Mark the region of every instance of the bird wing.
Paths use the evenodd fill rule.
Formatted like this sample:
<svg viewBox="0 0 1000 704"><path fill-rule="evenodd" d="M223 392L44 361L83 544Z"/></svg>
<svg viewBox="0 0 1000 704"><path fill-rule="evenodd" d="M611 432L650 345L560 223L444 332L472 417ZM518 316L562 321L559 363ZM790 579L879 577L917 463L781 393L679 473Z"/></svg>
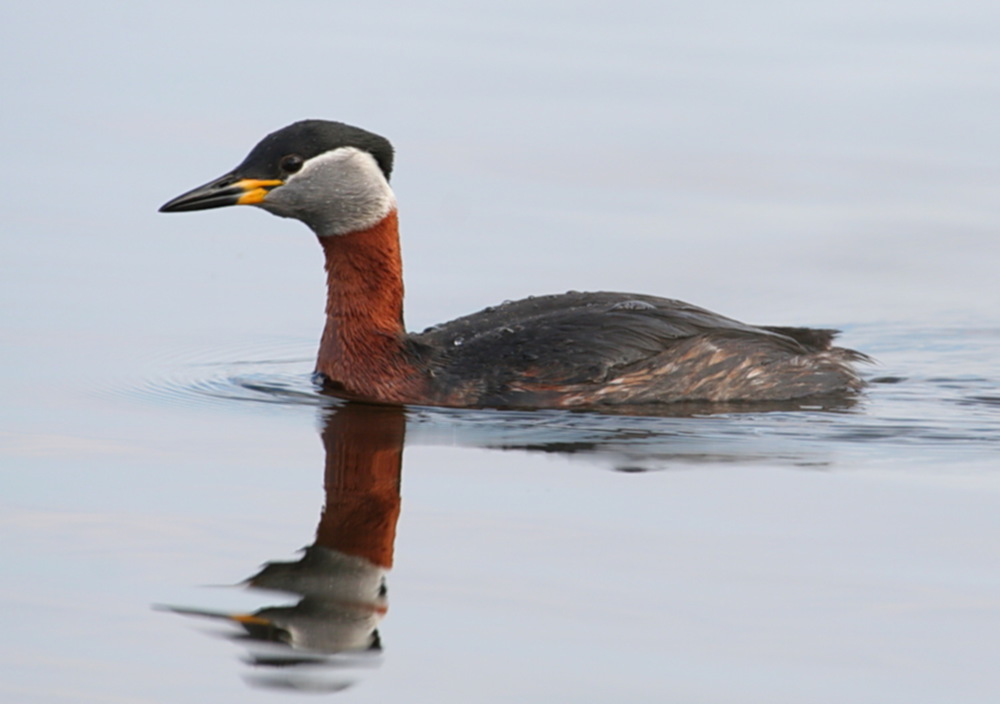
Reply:
<svg viewBox="0 0 1000 704"><path fill-rule="evenodd" d="M525 377L539 384L602 383L647 360L663 354L682 341L707 334L762 342L790 355L808 352L805 333L798 338L778 331L751 326L677 300L632 294L603 292L587 293L572 292L564 294L536 297L505 303L452 321L410 337L415 344L433 351L432 365L459 378L483 380L487 386L498 388Z"/></svg>

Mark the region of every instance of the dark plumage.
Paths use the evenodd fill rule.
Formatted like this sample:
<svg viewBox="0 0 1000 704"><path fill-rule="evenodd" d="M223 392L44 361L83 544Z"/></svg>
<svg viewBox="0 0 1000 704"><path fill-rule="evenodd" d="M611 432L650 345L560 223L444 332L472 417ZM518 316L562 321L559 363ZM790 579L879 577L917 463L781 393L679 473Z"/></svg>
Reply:
<svg viewBox="0 0 1000 704"><path fill-rule="evenodd" d="M363 129L338 122L311 119L300 121L268 135L257 144L234 171L244 178L269 179L281 173L281 159L293 153L306 161L330 150L330 145L341 147L353 147L369 153L374 157L387 181L390 177L393 167L394 151L392 145L387 139Z"/></svg>
<svg viewBox="0 0 1000 704"><path fill-rule="evenodd" d="M509 302L432 328L409 338L439 380L438 385L479 405L545 406L639 405L685 401L768 401L851 393L863 385L850 363L867 359L858 352L830 346L836 331L804 328L766 328L747 325L677 300L623 293L569 293Z"/></svg>

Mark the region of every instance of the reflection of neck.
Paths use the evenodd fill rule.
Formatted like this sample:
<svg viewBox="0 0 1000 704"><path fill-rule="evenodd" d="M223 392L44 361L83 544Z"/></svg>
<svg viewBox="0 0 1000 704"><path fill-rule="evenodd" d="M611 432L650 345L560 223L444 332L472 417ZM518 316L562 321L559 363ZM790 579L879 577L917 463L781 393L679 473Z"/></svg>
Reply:
<svg viewBox="0 0 1000 704"><path fill-rule="evenodd" d="M317 531L316 544L346 554L363 558L380 567L388 568L392 565L395 530L400 508L400 483L402 451L405 432L405 416L402 408L349 404L334 412L327 422L322 434L326 455L325 481L326 502Z"/></svg>
<svg viewBox="0 0 1000 704"><path fill-rule="evenodd" d="M316 370L342 388L349 396L374 400L403 402L409 400L416 385L413 366L407 359L403 319L403 286L397 212L393 210L375 225L365 230L345 234L321 236L319 240L324 250L328 289L326 326L321 341Z"/></svg>

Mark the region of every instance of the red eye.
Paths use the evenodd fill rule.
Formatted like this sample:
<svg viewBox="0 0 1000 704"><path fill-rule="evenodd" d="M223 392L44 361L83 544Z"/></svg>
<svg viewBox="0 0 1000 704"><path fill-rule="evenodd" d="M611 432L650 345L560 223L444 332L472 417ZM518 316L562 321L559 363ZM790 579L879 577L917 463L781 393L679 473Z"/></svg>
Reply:
<svg viewBox="0 0 1000 704"><path fill-rule="evenodd" d="M304 163L304 159L300 156L296 154L290 154L281 158L279 165L282 171L289 174L293 174L299 171L302 167Z"/></svg>

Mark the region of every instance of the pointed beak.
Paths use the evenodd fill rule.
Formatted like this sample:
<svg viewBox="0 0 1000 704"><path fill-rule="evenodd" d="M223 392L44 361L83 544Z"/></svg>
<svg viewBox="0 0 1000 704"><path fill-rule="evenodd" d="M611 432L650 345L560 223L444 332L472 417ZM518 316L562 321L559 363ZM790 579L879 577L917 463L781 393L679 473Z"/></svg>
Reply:
<svg viewBox="0 0 1000 704"><path fill-rule="evenodd" d="M283 185L284 181L278 179L268 180L240 178L232 172L208 183L191 190L169 201L159 208L159 212L179 212L209 209L234 205L251 205L260 203L273 188Z"/></svg>

